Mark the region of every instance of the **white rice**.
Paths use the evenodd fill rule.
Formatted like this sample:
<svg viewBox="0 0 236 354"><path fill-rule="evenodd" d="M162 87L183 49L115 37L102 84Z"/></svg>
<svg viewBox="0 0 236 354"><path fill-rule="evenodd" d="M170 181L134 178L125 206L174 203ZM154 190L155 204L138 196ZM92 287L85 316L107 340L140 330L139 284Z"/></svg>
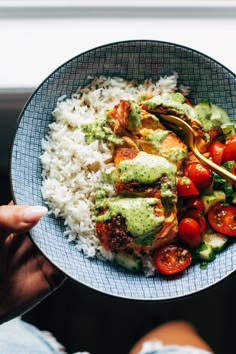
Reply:
<svg viewBox="0 0 236 354"><path fill-rule="evenodd" d="M150 79L139 85L134 82L118 78L109 78L101 77L93 79L90 85L80 90L69 98L65 96L60 98L53 113L54 122L49 125L49 134L42 142L43 153L41 157L43 173L42 195L50 210L58 217L62 217L65 221L65 234L69 242L74 241L78 249L83 251L87 257L101 256L106 259L112 259L112 254L104 250L95 234L95 224L93 214L94 199L97 189L104 188L110 197L115 193L112 186L103 182L103 175L106 170L114 168L112 163L106 163L112 156L113 149L111 145L100 141L95 141L88 145L84 139L84 134L81 129L82 124L95 122L95 116L103 116L105 110L110 109L122 99L135 100L143 93L159 94L165 92L174 92L177 88L177 74L175 73L171 76L162 78L154 84ZM89 167L94 163L99 164L98 172L93 172ZM189 90L183 89L183 94Z"/></svg>

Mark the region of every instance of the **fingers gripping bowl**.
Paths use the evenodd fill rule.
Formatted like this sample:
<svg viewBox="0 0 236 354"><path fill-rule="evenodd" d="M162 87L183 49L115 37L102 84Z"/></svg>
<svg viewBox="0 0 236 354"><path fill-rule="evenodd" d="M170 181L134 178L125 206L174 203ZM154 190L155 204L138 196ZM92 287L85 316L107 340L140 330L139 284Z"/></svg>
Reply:
<svg viewBox="0 0 236 354"><path fill-rule="evenodd" d="M191 88L188 97L193 105L206 100L223 108L232 120L236 112L236 83L234 74L221 65L210 58L194 50L174 44L147 40L114 43L97 48L77 56L60 67L46 79L34 93L25 107L19 120L12 150L11 172L13 193L17 204L44 204L46 198L44 186L42 191L43 182L41 157L47 148L42 142L50 133L49 125L53 122L52 114L60 97L62 105L66 97L70 99L79 87L84 88L91 83L92 77L121 78L125 80L136 80L140 84L149 79L156 82L165 77L175 77L178 73L178 83ZM108 294L132 299L153 300L163 300L191 294L206 288L218 282L234 271L236 263L234 243L227 248L217 256L214 262L210 263L204 271L197 265L188 268L183 272L168 278L161 276L147 277L143 274L132 273L116 265L98 258L86 258L86 251L81 252L81 242L79 245L69 231L71 243L65 235L68 230L68 225L64 225L64 219L49 213L31 232L31 237L44 254L57 266L74 279L90 287ZM69 215L80 214L83 219L78 227L78 232L91 232L86 224L86 213L82 199L77 209L70 208ZM100 166L109 160L109 149L104 145L102 154ZM75 141L80 138L75 132L73 118L71 114L70 119L71 132L75 133ZM97 167L91 156L90 167L98 174ZM54 194L60 195L60 187L53 184ZM60 140L66 135L64 131L55 132ZM66 166L61 166L61 174L67 174ZM88 157L85 150L78 155ZM98 238L94 238L91 242L95 245ZM53 210L60 217L60 210ZM114 198L112 188L109 197ZM90 200L87 195L83 201ZM165 91L165 82L161 88ZM88 182L86 175L83 182ZM73 191L76 194L76 184ZM151 204L158 202L151 200ZM139 197L135 196L137 202Z"/></svg>

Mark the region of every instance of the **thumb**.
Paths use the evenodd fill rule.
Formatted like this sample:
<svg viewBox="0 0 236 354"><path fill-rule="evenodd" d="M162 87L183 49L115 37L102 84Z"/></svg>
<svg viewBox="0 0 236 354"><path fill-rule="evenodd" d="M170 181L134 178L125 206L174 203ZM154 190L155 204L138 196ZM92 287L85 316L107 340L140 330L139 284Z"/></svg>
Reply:
<svg viewBox="0 0 236 354"><path fill-rule="evenodd" d="M0 231L12 233L21 232L27 232L38 222L40 218L47 214L48 210L46 207L40 206L30 206L8 205L0 206Z"/></svg>

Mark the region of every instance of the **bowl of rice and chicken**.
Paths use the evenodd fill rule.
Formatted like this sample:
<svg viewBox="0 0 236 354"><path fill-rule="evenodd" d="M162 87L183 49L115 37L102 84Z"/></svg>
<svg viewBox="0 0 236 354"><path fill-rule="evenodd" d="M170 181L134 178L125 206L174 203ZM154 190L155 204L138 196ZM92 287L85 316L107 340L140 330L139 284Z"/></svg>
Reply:
<svg viewBox="0 0 236 354"><path fill-rule="evenodd" d="M163 300L188 295L207 288L223 279L234 271L236 263L234 239L236 235L236 188L201 164L178 135L164 124L161 114L173 114L188 122L194 130L201 152L213 161L235 173L236 109L235 99L236 85L235 75L222 65L209 57L190 48L166 42L141 40L113 43L92 49L73 58L54 71L36 90L24 108L20 116L12 149L11 166L12 188L16 204L46 205L50 212L30 231L31 238L47 258L74 280L107 294L130 299L147 300Z"/></svg>

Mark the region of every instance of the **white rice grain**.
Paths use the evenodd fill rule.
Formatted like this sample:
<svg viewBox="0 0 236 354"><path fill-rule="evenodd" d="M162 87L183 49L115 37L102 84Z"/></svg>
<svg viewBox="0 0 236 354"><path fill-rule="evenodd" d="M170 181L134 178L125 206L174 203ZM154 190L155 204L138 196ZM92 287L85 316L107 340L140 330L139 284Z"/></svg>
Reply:
<svg viewBox="0 0 236 354"><path fill-rule="evenodd" d="M121 78L107 78L102 76L92 80L91 84L77 91L71 98L61 97L58 102L53 114L54 121L49 126L49 131L47 136L42 142L43 153L41 157L43 182L42 187L42 195L50 210L58 217L62 217L65 221L65 234L69 242L74 241L78 249L84 252L87 257L92 257L96 255L103 259L112 260L112 253L104 250L95 234L95 226L93 214L94 199L97 189L104 188L110 197L115 194L113 187L103 182L103 175L105 171L113 168L113 164L106 163L112 156L113 150L111 145L100 141L95 141L90 144L86 144L81 126L85 123L94 123L96 116L103 116L105 111L115 106L121 99L130 100L135 100L144 93L159 94L165 92L175 92L177 85L177 74L175 73L171 76L162 78L154 84L150 79L139 85L132 81L127 81ZM95 163L99 166L98 172L93 172L89 167Z"/></svg>

